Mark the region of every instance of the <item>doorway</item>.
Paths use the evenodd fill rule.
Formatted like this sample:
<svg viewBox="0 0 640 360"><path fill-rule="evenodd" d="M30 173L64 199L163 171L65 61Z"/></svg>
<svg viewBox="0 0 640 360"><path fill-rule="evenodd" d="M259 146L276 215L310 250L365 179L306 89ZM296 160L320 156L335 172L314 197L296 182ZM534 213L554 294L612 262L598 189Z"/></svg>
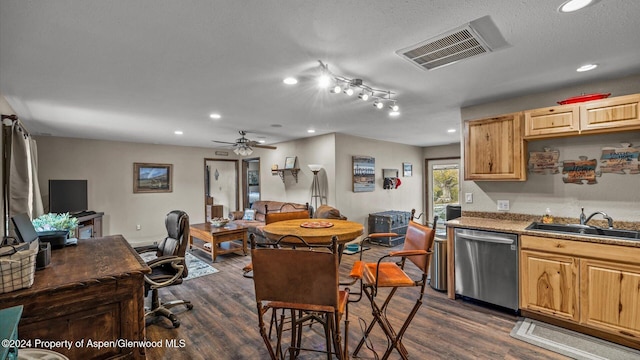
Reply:
<svg viewBox="0 0 640 360"><path fill-rule="evenodd" d="M436 159L426 159L426 197L428 212L428 219L433 219L434 216L438 216L438 228L444 230L444 223L446 219L446 205L459 205L460 167L460 158L440 158Z"/></svg>
<svg viewBox="0 0 640 360"><path fill-rule="evenodd" d="M208 211L210 217L227 217L230 212L239 210L238 205L238 161L229 159L211 159L205 158L204 163L205 181L204 198L205 219L207 219Z"/></svg>
<svg viewBox="0 0 640 360"><path fill-rule="evenodd" d="M246 159L242 159L242 189L243 205L245 209L250 208L254 202L260 200L261 196L260 185L260 158L248 158Z"/></svg>

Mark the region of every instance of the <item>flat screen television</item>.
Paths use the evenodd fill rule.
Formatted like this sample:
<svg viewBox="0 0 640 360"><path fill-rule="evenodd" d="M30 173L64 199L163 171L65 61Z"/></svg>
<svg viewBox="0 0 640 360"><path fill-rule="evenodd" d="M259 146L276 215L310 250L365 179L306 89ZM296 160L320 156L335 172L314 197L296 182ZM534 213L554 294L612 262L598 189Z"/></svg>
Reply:
<svg viewBox="0 0 640 360"><path fill-rule="evenodd" d="M53 213L77 213L88 210L87 180L49 180L49 211Z"/></svg>

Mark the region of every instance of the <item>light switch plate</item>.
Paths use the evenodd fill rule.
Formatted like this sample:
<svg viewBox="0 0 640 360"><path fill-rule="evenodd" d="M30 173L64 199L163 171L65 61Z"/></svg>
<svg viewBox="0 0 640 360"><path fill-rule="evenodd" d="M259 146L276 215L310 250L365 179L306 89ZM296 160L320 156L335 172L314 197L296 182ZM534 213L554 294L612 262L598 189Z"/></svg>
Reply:
<svg viewBox="0 0 640 360"><path fill-rule="evenodd" d="M465 193L465 202L468 203L473 203L473 193Z"/></svg>
<svg viewBox="0 0 640 360"><path fill-rule="evenodd" d="M504 211L508 211L510 207L509 202L509 200L497 200L497 210Z"/></svg>

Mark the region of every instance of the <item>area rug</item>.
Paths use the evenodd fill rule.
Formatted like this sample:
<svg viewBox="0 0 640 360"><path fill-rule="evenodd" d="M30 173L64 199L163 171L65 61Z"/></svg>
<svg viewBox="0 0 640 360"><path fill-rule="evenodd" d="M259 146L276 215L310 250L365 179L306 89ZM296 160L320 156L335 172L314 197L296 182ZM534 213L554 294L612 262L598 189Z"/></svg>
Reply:
<svg viewBox="0 0 640 360"><path fill-rule="evenodd" d="M188 270L188 276L183 280L188 280L216 273L220 270L218 270L203 260L192 254L188 252L185 255L185 260ZM151 252L152 253L144 253L139 256L145 261L155 258L155 253Z"/></svg>
<svg viewBox="0 0 640 360"><path fill-rule="evenodd" d="M538 321L527 318L521 318L517 322L510 334L513 337L529 343L558 353L575 359L624 360L640 359L640 351L594 337Z"/></svg>

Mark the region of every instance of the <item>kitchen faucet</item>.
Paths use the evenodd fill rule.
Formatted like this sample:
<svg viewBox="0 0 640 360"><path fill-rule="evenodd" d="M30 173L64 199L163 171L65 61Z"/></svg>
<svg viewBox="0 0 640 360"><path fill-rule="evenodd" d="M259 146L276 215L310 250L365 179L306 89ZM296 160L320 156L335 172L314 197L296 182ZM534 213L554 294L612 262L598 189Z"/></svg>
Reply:
<svg viewBox="0 0 640 360"><path fill-rule="evenodd" d="M584 209L583 207L580 216L580 224L583 225L587 225L587 223L591 220L594 215L600 214L602 215L604 219L606 219L608 223L608 226L611 230L613 227L613 219L604 212L600 211L597 211L591 214L587 217L584 213Z"/></svg>

